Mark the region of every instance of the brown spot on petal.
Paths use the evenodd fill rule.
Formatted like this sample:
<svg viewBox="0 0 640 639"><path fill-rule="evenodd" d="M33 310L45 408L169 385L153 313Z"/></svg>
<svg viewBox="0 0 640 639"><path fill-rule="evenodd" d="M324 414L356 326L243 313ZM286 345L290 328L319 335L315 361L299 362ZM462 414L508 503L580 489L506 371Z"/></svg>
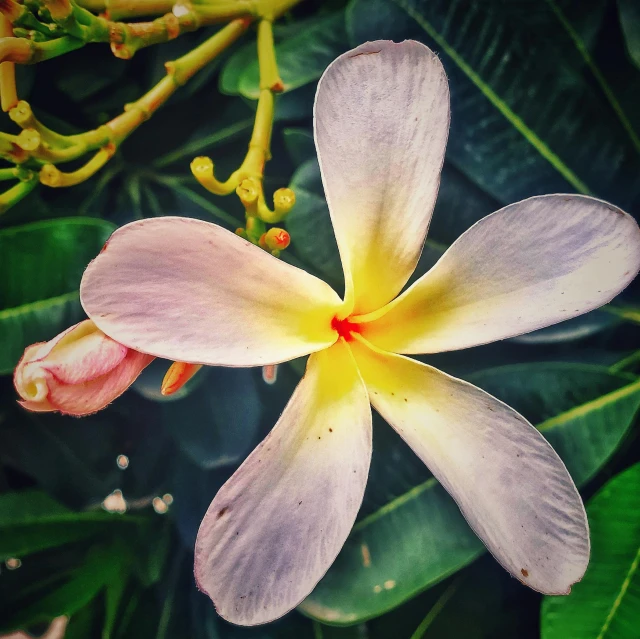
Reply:
<svg viewBox="0 0 640 639"><path fill-rule="evenodd" d="M224 507L218 511L217 518L219 519L230 509L226 506Z"/></svg>
<svg viewBox="0 0 640 639"><path fill-rule="evenodd" d="M521 574L526 578L529 576L529 572L526 569L522 568L521 570Z"/></svg>

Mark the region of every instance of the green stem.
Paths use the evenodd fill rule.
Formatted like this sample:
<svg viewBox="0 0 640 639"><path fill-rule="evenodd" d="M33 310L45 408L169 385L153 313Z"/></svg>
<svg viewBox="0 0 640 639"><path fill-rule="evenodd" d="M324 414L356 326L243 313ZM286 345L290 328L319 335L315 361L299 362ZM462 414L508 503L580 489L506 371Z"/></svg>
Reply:
<svg viewBox="0 0 640 639"><path fill-rule="evenodd" d="M18 183L0 195L0 215L16 204L32 191L38 183L37 174L29 180Z"/></svg>

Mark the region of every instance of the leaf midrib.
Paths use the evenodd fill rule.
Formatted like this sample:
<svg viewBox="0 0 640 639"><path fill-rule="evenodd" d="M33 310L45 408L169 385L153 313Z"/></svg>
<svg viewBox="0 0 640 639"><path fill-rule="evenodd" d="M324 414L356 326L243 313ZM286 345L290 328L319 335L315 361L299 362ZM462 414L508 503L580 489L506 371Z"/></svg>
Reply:
<svg viewBox="0 0 640 639"><path fill-rule="evenodd" d="M608 631L612 621L624 598L634 575L638 569L640 562L640 546L639 546L635 556L626 574L621 586L602 627L596 639L603 639Z"/></svg>
<svg viewBox="0 0 640 639"><path fill-rule="evenodd" d="M0 321L15 317L38 310L44 310L60 304L64 304L79 298L79 291L75 290L64 294L32 302L27 303L14 307L0 310Z"/></svg>
<svg viewBox="0 0 640 639"><path fill-rule="evenodd" d="M570 168L566 165L532 129L527 126L524 122L473 69L458 53L429 21L402 0L389 0L402 10L422 28L438 45L494 106L537 151L546 160L580 193L587 195L592 194L586 184L580 180Z"/></svg>

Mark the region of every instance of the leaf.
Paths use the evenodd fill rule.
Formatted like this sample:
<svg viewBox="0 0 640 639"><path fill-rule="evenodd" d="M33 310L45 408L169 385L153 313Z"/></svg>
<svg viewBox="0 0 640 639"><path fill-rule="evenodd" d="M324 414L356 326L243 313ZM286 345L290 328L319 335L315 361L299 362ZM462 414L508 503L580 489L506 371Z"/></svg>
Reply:
<svg viewBox="0 0 640 639"><path fill-rule="evenodd" d="M618 0L618 6L622 28L628 52L635 65L640 68L640 6L636 0Z"/></svg>
<svg viewBox="0 0 640 639"><path fill-rule="evenodd" d="M41 621L46 621L63 614L70 616L83 608L108 586L126 578L129 563L131 559L125 545L116 539L108 545L92 547L81 564L73 567L66 575L62 575L55 587L48 583L36 597L34 592L18 593L11 611L3 610L3 627L9 629L26 626Z"/></svg>
<svg viewBox="0 0 640 639"><path fill-rule="evenodd" d="M255 442L261 411L260 402L252 370L239 368L210 368L206 372L200 371L197 375L206 375L204 382L186 399L162 404L163 424L185 454L200 467L207 470L238 463L249 451Z"/></svg>
<svg viewBox="0 0 640 639"><path fill-rule="evenodd" d="M326 16L316 17L298 25L293 34L276 44L276 56L279 72L284 84L284 91L288 92L318 80L325 68L340 54L349 48L345 28L343 10ZM256 101L260 94L259 68L254 46L250 49L240 49L228 62L223 71L221 78L221 90L227 93L238 94Z"/></svg>
<svg viewBox="0 0 640 639"><path fill-rule="evenodd" d="M541 193L575 191L611 198L624 207L634 206L640 192L640 158L607 101L587 80L581 71L550 50L545 39L540 39L507 11L496 11L491 3L470 3L463 0L352 0L347 13L347 30L353 43L382 38L397 40L412 37L423 41L440 55L450 80L452 116L447 158L472 181L503 204Z"/></svg>
<svg viewBox="0 0 640 639"><path fill-rule="evenodd" d="M341 262L325 198L298 186L292 184L296 197L296 205L286 218L285 225L291 237L291 250L325 279L337 288L343 286L343 276Z"/></svg>
<svg viewBox="0 0 640 639"><path fill-rule="evenodd" d="M30 224L0 231L0 269L6 276L0 282L0 373L11 373L27 345L50 339L81 319L84 315L79 303L78 288L82 274L89 261L96 256L115 227L111 224L102 220L87 218L68 218Z"/></svg>
<svg viewBox="0 0 640 639"><path fill-rule="evenodd" d="M484 552L484 547L468 526L454 502L433 478L417 483L426 473L413 453L387 427L384 442L374 431L374 455L362 515L333 566L300 608L302 612L322 621L337 624L351 624L382 614L457 571ZM557 450L577 483L582 484L594 475L615 450L630 426L640 403L640 384L633 376L612 374L605 368L577 364L543 363L490 369L474 375L470 380L508 403L534 423Z"/></svg>
<svg viewBox="0 0 640 639"><path fill-rule="evenodd" d="M100 511L86 512L73 512L52 499L46 493L36 490L7 493L0 495L0 561L13 557L23 558L29 554L97 535L104 532L105 526L136 523L136 519L126 518Z"/></svg>
<svg viewBox="0 0 640 639"><path fill-rule="evenodd" d="M587 572L582 581L574 585L570 597L544 597L541 613L541 639L609 639L637 639L640 626L640 463L612 478L589 502L587 508L592 546L590 563Z"/></svg>
<svg viewBox="0 0 640 639"><path fill-rule="evenodd" d="M285 128L283 131L284 143L295 165L300 165L309 160L316 157L316 151L313 136L311 132L302 128Z"/></svg>
<svg viewBox="0 0 640 639"><path fill-rule="evenodd" d="M527 334L511 338L514 342L533 345L544 344L554 344L585 339L608 329L615 327L619 322L615 316L604 311L596 310L574 318Z"/></svg>

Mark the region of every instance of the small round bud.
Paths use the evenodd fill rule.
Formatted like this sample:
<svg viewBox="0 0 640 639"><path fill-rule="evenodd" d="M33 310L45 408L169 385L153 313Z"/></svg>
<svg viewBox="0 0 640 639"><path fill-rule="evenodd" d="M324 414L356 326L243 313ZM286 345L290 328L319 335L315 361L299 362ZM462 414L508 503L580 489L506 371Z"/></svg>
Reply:
<svg viewBox="0 0 640 639"><path fill-rule="evenodd" d="M294 191L289 188L279 188L274 194L274 207L277 213L284 215L288 213L292 209L295 204L296 200Z"/></svg>
<svg viewBox="0 0 640 639"><path fill-rule="evenodd" d="M286 230L277 227L273 227L264 234L264 242L270 251L280 251L286 249L289 245L291 240L290 235Z"/></svg>

